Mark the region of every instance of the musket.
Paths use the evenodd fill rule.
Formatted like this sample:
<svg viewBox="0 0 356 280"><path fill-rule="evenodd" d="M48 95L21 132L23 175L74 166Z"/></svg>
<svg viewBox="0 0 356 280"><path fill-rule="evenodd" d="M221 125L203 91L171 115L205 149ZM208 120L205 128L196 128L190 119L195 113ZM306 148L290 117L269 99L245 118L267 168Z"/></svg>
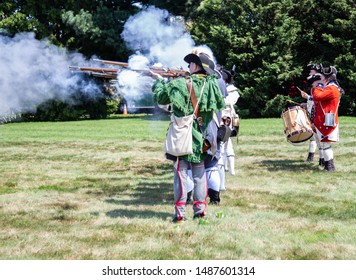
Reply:
<svg viewBox="0 0 356 280"><path fill-rule="evenodd" d="M117 69L107 68L101 68L89 67L69 66L69 67L72 71L73 72L80 72L97 77L109 79L116 79L117 77L118 70Z"/></svg>
<svg viewBox="0 0 356 280"><path fill-rule="evenodd" d="M128 67L129 65L129 64L125 62L113 61L109 60L93 59L95 61L100 62L104 64L110 65L114 65L124 67Z"/></svg>
<svg viewBox="0 0 356 280"><path fill-rule="evenodd" d="M111 79L115 79L117 76L118 72L122 72L122 69L106 68L87 67L73 66L69 66L69 67L72 71L83 72L90 75ZM183 77L189 75L189 73L182 69L176 69L178 70L160 68L150 69L152 68L144 69L132 69L127 67L126 69L129 70L142 73L142 74L150 76L152 72L157 73L164 77L168 77L172 78L179 77Z"/></svg>
<svg viewBox="0 0 356 280"><path fill-rule="evenodd" d="M74 66L70 66L68 67L72 70L84 72L90 72L107 73L117 73L118 71L118 69L108 68L104 68L86 67Z"/></svg>
<svg viewBox="0 0 356 280"><path fill-rule="evenodd" d="M134 69L128 68L128 70L129 70L142 73L143 74L150 76L151 74L151 72L159 74L163 77L169 77L173 78L182 77L189 75L189 72L188 72L184 70L163 69L162 70L154 69Z"/></svg>
<svg viewBox="0 0 356 280"><path fill-rule="evenodd" d="M115 74L116 75L112 74L107 74L103 73L89 72L91 73L87 73L93 76L107 79L113 80L117 78L117 75Z"/></svg>
<svg viewBox="0 0 356 280"><path fill-rule="evenodd" d="M156 73L163 74L162 76L171 77L176 77L189 75L189 72L186 71L182 69L173 69L162 67L150 66L146 67ZM122 67L127 68L133 71L143 71L146 69L132 69L130 68L128 63L126 62L114 61L110 60L92 59L95 61L100 62L107 65L114 65Z"/></svg>
<svg viewBox="0 0 356 280"><path fill-rule="evenodd" d="M94 61L102 63L108 65L113 65L122 67L129 68L129 64L130 63L117 61L107 60L93 59ZM164 70L164 68L160 67L148 66L149 69L154 70Z"/></svg>
<svg viewBox="0 0 356 280"><path fill-rule="evenodd" d="M117 61L109 60L97 59L95 58L92 60L103 63L104 64L110 65L114 65L122 67L129 68L129 64L126 62ZM147 67L152 70L156 70L160 71L166 69L162 67L148 66Z"/></svg>

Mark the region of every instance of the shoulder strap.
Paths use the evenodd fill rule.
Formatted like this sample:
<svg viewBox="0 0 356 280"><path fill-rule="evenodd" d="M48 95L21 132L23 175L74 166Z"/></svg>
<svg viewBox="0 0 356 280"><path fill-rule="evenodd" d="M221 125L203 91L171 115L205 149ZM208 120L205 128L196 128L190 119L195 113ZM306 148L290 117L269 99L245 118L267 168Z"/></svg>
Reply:
<svg viewBox="0 0 356 280"><path fill-rule="evenodd" d="M202 87L198 102L197 100L195 92L192 81L191 77L190 79L190 82L186 79L187 86L190 93L190 99L192 102L192 103L194 110L194 114L200 129L203 135L204 135L205 132L204 131L203 120L201 116L199 110L198 105L202 96L206 81L204 81L203 87Z"/></svg>
<svg viewBox="0 0 356 280"><path fill-rule="evenodd" d="M190 93L190 99L191 99L194 110L194 114L197 118L198 117L200 116L199 107L198 109L198 104L194 88L191 79L189 82L187 78L186 80L187 86Z"/></svg>

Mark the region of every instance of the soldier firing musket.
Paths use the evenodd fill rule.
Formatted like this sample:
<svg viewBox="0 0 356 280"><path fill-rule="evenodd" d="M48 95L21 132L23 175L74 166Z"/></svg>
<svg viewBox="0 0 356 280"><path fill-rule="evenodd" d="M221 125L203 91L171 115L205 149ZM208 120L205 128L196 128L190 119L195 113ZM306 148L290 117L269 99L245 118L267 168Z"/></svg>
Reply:
<svg viewBox="0 0 356 280"><path fill-rule="evenodd" d="M73 71L77 72L81 72L98 77L106 78L111 79L116 79L118 73L124 70L125 69L105 68L87 67L73 66L68 67ZM127 67L124 68L127 70L142 73L142 74L150 76L152 71L153 72L159 74L164 77L168 77L173 78L178 77L182 77L187 75L186 71L182 69L175 69L177 70L160 68L151 69L153 68L143 69L134 69Z"/></svg>

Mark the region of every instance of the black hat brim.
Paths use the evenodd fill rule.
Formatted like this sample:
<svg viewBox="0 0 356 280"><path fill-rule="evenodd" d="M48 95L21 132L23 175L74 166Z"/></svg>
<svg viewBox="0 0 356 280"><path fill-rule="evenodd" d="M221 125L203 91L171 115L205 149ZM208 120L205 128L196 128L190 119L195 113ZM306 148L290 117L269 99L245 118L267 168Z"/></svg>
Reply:
<svg viewBox="0 0 356 280"><path fill-rule="evenodd" d="M208 63L205 63L201 61L200 57L195 54L191 53L192 54L189 54L184 57L184 61L188 63L188 64L191 63L191 62L196 64L203 68L207 73L208 75L215 74L215 71L210 68Z"/></svg>

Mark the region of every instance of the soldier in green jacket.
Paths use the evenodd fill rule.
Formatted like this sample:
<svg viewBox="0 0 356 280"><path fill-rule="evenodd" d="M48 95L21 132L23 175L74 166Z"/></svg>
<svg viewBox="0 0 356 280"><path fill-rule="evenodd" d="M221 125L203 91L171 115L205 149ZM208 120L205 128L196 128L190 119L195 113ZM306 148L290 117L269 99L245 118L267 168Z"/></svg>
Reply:
<svg viewBox="0 0 356 280"><path fill-rule="evenodd" d="M156 79L152 88L154 95L153 97L155 102L161 105L172 104L173 110L173 114L178 117L182 117L193 113L194 109L190 97L190 93L187 84L187 80L192 83L196 95L196 99L199 100L198 106L200 118L194 121L192 134L193 140L193 154L177 157L174 166L174 189L175 211L173 222L180 223L185 220L185 209L187 197L188 173L188 169L191 169L194 184L193 207L194 214L193 218L204 218L206 214L207 182L204 160L208 154L203 149L205 136L207 132L207 128L213 117L214 112L220 111L224 108L225 104L213 70L209 68L209 58L205 53L195 54L191 53L184 57L184 61L188 63L190 75L186 77L178 78L167 82L157 73L152 72L152 77Z"/></svg>

